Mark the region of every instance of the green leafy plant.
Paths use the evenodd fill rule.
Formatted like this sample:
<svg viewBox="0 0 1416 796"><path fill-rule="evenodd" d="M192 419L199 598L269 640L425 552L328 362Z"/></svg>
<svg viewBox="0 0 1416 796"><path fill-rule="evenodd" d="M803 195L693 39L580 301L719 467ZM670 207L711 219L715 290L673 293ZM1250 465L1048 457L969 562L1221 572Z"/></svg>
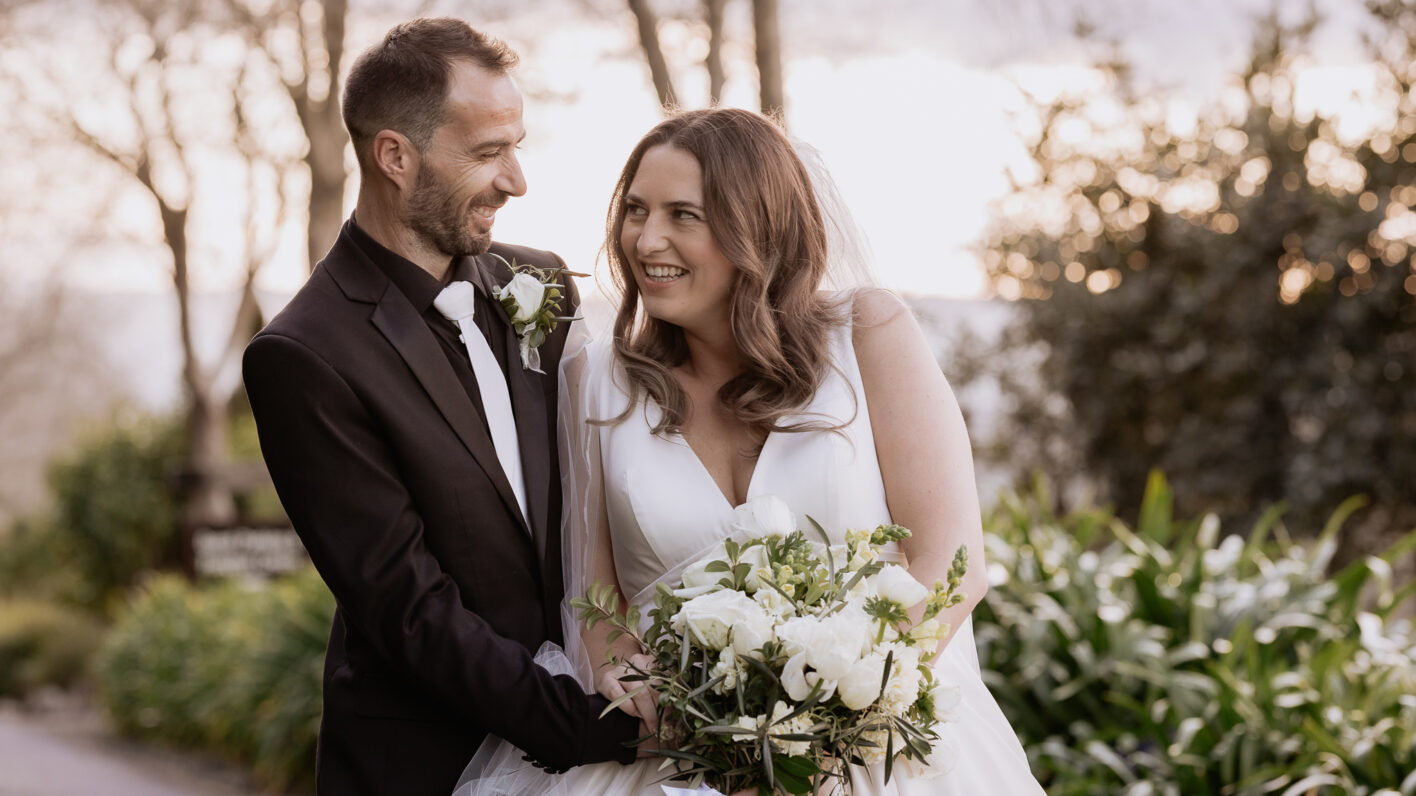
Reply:
<svg viewBox="0 0 1416 796"><path fill-rule="evenodd" d="M1416 793L1416 632L1395 614L1416 587L1393 582L1391 564L1416 548L1415 530L1381 556L1360 560L1333 574L1327 573L1343 524L1361 501L1345 502L1314 542L1304 545L1287 540L1274 507L1246 535L1223 535L1214 515L1179 522L1171 516L1171 493L1163 478L1152 473L1134 528L1101 509L1055 517L1045 485L1038 484L1031 496L1004 498L989 519L989 564L995 582L975 617L984 675L1029 750L1034 771L1053 794L1126 793L1187 794Z"/></svg>
<svg viewBox="0 0 1416 796"><path fill-rule="evenodd" d="M0 697L23 697L43 686L71 687L87 675L90 660L102 641L103 627L89 615L54 603L31 600L0 600Z"/></svg>

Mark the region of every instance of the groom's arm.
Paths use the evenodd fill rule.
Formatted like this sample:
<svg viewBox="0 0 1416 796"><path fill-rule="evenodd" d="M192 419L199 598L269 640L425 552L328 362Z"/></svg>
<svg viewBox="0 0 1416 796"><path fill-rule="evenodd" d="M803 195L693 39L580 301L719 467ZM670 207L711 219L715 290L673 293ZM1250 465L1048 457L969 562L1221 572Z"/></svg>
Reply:
<svg viewBox="0 0 1416 796"><path fill-rule="evenodd" d="M377 423L345 380L323 358L295 339L266 332L250 343L243 362L244 376L266 461L280 497L311 558L354 628L373 645L385 661L424 692L546 764L559 768L612 759L629 762L636 753L622 744L638 735L637 721L617 710L599 719L607 702L597 695L587 696L572 677L555 677L534 664L524 646L502 636L463 604L457 587L425 544L422 520L404 486L392 452Z"/></svg>

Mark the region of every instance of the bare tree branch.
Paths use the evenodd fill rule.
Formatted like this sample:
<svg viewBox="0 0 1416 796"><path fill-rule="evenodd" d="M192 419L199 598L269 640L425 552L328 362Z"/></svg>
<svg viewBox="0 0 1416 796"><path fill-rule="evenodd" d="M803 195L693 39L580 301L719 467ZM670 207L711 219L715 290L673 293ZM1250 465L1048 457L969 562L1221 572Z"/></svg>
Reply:
<svg viewBox="0 0 1416 796"><path fill-rule="evenodd" d="M640 43L650 70L653 83L662 108L673 108L678 106L677 97L673 87L670 73L659 40L657 26L657 18L647 0L627 0L628 6L636 20Z"/></svg>

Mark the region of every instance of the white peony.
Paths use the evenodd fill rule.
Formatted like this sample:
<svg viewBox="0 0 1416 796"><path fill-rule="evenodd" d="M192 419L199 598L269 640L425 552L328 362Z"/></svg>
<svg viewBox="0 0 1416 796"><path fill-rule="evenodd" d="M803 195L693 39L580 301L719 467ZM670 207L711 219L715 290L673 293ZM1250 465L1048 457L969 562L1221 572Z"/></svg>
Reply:
<svg viewBox="0 0 1416 796"><path fill-rule="evenodd" d="M720 590L695 597L685 602L671 620L674 631L681 632L686 628L697 642L713 651L721 650L733 641L734 650L740 655L759 646L771 637L773 619L749 597L735 590Z"/></svg>
<svg viewBox="0 0 1416 796"><path fill-rule="evenodd" d="M896 602L907 609L923 601L929 596L930 590L918 581L903 568L895 564L888 564L871 579L876 595Z"/></svg>
<svg viewBox="0 0 1416 796"><path fill-rule="evenodd" d="M750 537L785 536L796 530L795 516L789 506L779 498L773 495L761 495L752 498L735 508L731 522L733 528Z"/></svg>
<svg viewBox="0 0 1416 796"><path fill-rule="evenodd" d="M873 704L880 694L885 662L884 656L879 653L871 653L855 663L844 676L838 680L838 692L843 704L848 708L854 710L861 710Z"/></svg>
<svg viewBox="0 0 1416 796"><path fill-rule="evenodd" d="M851 606L825 618L809 616L788 619L778 627L777 634L789 656L804 654L804 663L813 669L822 679L838 680L847 673L869 647L871 640L871 620L855 606Z"/></svg>
<svg viewBox="0 0 1416 796"><path fill-rule="evenodd" d="M516 273L508 284L496 290L496 296L500 300L510 297L516 302L516 310L512 318L513 322L523 323L530 322L541 310L546 288L536 277L528 273Z"/></svg>
<svg viewBox="0 0 1416 796"><path fill-rule="evenodd" d="M818 672L806 672L806 654L802 652L790 657L785 665L780 679L783 687L792 699L798 701L805 700L817 683L821 683L821 699L828 699L835 693L837 686L836 681L822 678Z"/></svg>

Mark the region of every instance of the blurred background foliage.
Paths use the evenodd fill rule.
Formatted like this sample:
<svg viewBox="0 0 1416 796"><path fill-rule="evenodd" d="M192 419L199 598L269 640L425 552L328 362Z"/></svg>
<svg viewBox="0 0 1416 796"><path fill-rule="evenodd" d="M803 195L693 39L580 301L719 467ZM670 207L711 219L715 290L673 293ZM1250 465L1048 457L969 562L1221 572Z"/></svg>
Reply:
<svg viewBox="0 0 1416 796"><path fill-rule="evenodd" d="M177 576L161 576L145 584L112 629L97 659L97 680L104 705L121 732L179 747L206 749L250 765L262 782L276 790L313 788L315 745L320 717L323 656L335 602L316 572L311 569L258 586L228 580L196 586Z"/></svg>
<svg viewBox="0 0 1416 796"><path fill-rule="evenodd" d="M1380 548L1416 523L1416 119L1416 2L1385 0L1366 4L1380 32L1367 42L1376 78L1367 108L1382 122L1355 138L1338 119L1319 116L1295 98L1316 18L1285 25L1274 15L1261 23L1248 65L1223 95L1191 116L1176 112L1173 96L1136 88L1127 65L1104 52L1096 58L1105 88L1039 99L1027 124L1033 169L1017 175L984 258L998 294L1015 300L1016 320L996 345L960 345L945 367L955 380L994 379L1003 390L1002 427L983 456L1019 475L1046 471L1070 494L1090 495L1133 513L1152 467L1170 477L1179 509L1252 523L1265 506L1282 501L1298 527L1314 528L1347 497L1365 493L1371 502L1356 518L1338 560Z"/></svg>

